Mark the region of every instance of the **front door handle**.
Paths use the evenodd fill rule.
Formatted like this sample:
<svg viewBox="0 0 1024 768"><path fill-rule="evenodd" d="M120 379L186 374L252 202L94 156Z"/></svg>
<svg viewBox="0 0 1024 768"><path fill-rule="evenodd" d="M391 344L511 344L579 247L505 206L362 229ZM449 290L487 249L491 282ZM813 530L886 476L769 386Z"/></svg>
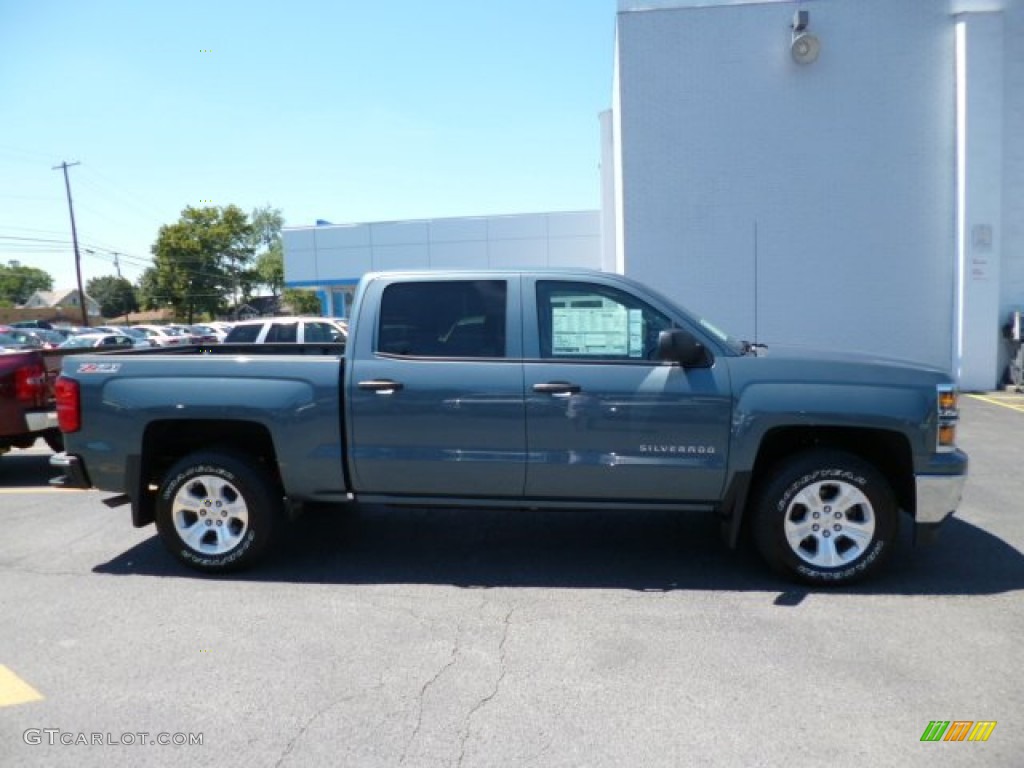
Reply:
<svg viewBox="0 0 1024 768"><path fill-rule="evenodd" d="M391 394L396 391L403 389L404 385L400 382L384 379L386 380L371 380L358 382L357 386L361 389L371 391L377 392L381 394Z"/></svg>
<svg viewBox="0 0 1024 768"><path fill-rule="evenodd" d="M534 392L548 394L559 395L575 394L581 392L581 386L573 383L562 381L549 382L534 384L532 388Z"/></svg>

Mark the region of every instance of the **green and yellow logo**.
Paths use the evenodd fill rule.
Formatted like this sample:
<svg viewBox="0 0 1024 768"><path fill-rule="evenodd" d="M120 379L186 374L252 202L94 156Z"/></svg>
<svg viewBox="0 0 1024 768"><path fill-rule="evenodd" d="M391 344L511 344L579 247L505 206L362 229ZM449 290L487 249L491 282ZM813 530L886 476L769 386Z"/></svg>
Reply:
<svg viewBox="0 0 1024 768"><path fill-rule="evenodd" d="M988 740L997 724L997 721L930 721L919 741L962 741L983 742Z"/></svg>

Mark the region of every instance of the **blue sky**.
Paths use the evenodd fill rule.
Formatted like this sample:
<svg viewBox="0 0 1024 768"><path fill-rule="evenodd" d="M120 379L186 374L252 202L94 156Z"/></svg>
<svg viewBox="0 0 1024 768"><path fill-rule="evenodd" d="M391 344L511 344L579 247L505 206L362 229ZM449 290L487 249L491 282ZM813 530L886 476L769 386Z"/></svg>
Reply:
<svg viewBox="0 0 1024 768"><path fill-rule="evenodd" d="M247 211L268 203L283 210L287 226L311 224L319 217L336 223L597 208L599 204L599 112L610 106L616 0L406 0L253 2L0 0L0 263L14 259L50 272L58 289L74 285L72 251L69 242L70 228L62 175L51 168L64 160L82 162L70 172L80 242L95 253L83 253L84 278L115 273L111 252L120 252L123 275L134 280L149 261L159 225L176 221L185 205L235 204Z"/></svg>

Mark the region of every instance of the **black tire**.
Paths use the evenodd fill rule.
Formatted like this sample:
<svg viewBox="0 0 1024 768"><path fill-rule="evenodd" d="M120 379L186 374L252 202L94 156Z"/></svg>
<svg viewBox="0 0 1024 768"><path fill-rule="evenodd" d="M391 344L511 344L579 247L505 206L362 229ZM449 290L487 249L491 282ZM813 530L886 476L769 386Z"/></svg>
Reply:
<svg viewBox="0 0 1024 768"><path fill-rule="evenodd" d="M859 457L841 451L821 449L793 456L774 468L757 497L753 525L755 542L762 556L774 570L792 579L815 585L846 585L867 577L879 569L893 547L898 527L898 510L890 485L877 469Z"/></svg>
<svg viewBox="0 0 1024 768"><path fill-rule="evenodd" d="M273 539L275 528L283 518L283 495L266 473L249 459L225 453L199 452L183 458L167 472L157 494L156 523L160 537L171 553L188 566L206 573L225 573L250 567L264 555Z"/></svg>

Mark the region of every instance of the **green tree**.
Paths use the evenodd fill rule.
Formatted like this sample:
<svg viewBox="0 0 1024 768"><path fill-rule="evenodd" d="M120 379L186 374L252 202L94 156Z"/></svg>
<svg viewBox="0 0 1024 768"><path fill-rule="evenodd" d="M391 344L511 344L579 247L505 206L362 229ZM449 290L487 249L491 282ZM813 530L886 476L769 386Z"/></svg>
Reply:
<svg viewBox="0 0 1024 768"><path fill-rule="evenodd" d="M148 310L153 310L166 305L166 301L161 302L157 276L157 271L155 267L148 267L141 275L135 287L137 297L141 308Z"/></svg>
<svg viewBox="0 0 1024 768"><path fill-rule="evenodd" d="M185 207L178 222L160 228L157 240L152 249L154 256L154 274L142 276L147 282L145 296L146 304L172 307L176 316L187 318L190 322L196 312L219 313L227 303L237 306L244 276L253 258L253 229L245 213L235 205L223 207Z"/></svg>
<svg viewBox="0 0 1024 768"><path fill-rule="evenodd" d="M284 285L283 245L281 231L284 222L282 212L268 204L261 208L254 209L251 215L253 230L253 242L256 255L255 264L255 275L258 283L266 286L276 298L280 295Z"/></svg>
<svg viewBox="0 0 1024 768"><path fill-rule="evenodd" d="M15 305L23 304L37 291L53 291L53 278L46 272L37 268L24 266L16 261L9 261L7 265L0 264L0 300Z"/></svg>
<svg viewBox="0 0 1024 768"><path fill-rule="evenodd" d="M282 229L284 222L283 215L280 209L273 208L268 204L262 207L254 209L250 216L253 232L253 245L256 252L267 249L276 242L280 242Z"/></svg>
<svg viewBox="0 0 1024 768"><path fill-rule="evenodd" d="M282 296L284 303L290 306L293 312L298 315L320 315L322 311L320 299L313 291L301 289L285 289Z"/></svg>
<svg viewBox="0 0 1024 768"><path fill-rule="evenodd" d="M280 295L284 287L283 245L279 240L257 256L255 270L258 275L260 283L267 286L275 297Z"/></svg>
<svg viewBox="0 0 1024 768"><path fill-rule="evenodd" d="M110 275L90 279L86 285L86 293L99 304L102 315L109 318L122 316L138 310L139 306L134 287L127 279Z"/></svg>

